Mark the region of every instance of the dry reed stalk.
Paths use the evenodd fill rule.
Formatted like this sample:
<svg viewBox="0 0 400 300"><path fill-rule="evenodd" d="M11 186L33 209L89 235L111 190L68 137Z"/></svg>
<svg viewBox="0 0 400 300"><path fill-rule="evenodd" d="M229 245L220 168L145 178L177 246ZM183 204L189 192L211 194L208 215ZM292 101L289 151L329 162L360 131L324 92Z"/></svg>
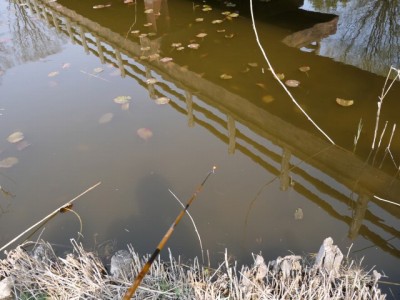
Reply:
<svg viewBox="0 0 400 300"><path fill-rule="evenodd" d="M160 259L155 260L148 274L136 292L134 299L208 299L212 300L217 299L248 300L253 299L370 299L386 299L376 284L378 278L372 270L365 272L360 265L352 262L341 265L339 273L335 275L330 271L318 270L304 259L300 260L301 268L293 269L284 277L282 271L277 271L275 262L265 263L261 256L254 254L254 264L250 266L242 266L239 271L237 264L229 261L227 251L223 261L216 270L205 269L196 258L190 265L182 264L170 254L169 260L165 262ZM32 251L24 250L36 243L28 242L8 252L6 259L0 261L0 279L12 278L15 298L36 299L120 299L134 276L139 273L149 256L141 257L128 245L129 255L133 258L130 267L132 274L122 273L117 277L110 275L95 254L84 250L81 244L72 239L73 252L63 258L57 257L50 244L42 241L38 243Z"/></svg>

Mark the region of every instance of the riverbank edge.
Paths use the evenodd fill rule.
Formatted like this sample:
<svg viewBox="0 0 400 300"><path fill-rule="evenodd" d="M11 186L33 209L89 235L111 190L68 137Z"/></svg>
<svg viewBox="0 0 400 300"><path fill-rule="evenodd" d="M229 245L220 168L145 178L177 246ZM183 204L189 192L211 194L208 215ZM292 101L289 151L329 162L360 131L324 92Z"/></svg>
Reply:
<svg viewBox="0 0 400 300"><path fill-rule="evenodd" d="M185 263L175 259L170 252L168 261L156 260L134 296L134 299L340 299L386 299L386 295L382 293L378 286L378 281L381 276L376 270L365 271L360 264L348 260L330 238L325 238L316 257L310 258L293 255L278 258L273 261L266 263L261 255L253 255L254 263L250 266L238 266L236 262L231 262L226 251L224 261L220 263L216 269L209 268L201 264L197 258ZM27 242L6 253L6 258L0 261L0 299L121 299L125 292L150 256L140 257L130 245L127 250L119 250L112 256L110 270L106 269L100 259L95 253L84 250L81 244L72 239L73 251L64 258L56 256L51 244L43 241L37 243Z"/></svg>

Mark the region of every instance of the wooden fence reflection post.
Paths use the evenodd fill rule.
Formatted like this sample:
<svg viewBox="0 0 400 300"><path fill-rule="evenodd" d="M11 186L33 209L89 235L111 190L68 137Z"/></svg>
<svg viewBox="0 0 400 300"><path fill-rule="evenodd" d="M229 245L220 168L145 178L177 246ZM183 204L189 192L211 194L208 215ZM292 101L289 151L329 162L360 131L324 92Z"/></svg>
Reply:
<svg viewBox="0 0 400 300"><path fill-rule="evenodd" d="M125 71L124 66L121 55L120 51L114 48L113 49L115 53L115 58L116 58L120 71L122 79L123 78L126 76L126 72Z"/></svg>
<svg viewBox="0 0 400 300"><path fill-rule="evenodd" d="M282 160L281 164L280 183L280 188L283 192L284 191L288 190L290 183L290 165L291 151L287 148L283 148Z"/></svg>
<svg viewBox="0 0 400 300"><path fill-rule="evenodd" d="M83 29L82 26L78 26L79 30L80 38L81 36L82 45L86 54L89 54L89 49L86 41L86 37Z"/></svg>
<svg viewBox="0 0 400 300"><path fill-rule="evenodd" d="M69 36L72 43L73 44L75 44L76 43L74 38L72 29L70 19L66 17L65 20L66 28Z"/></svg>
<svg viewBox="0 0 400 300"><path fill-rule="evenodd" d="M101 63L104 64L105 62L105 60L103 50L100 39L99 38L97 35L94 35L95 40L96 42L97 52L98 52Z"/></svg>
<svg viewBox="0 0 400 300"><path fill-rule="evenodd" d="M193 108L193 104L192 93L186 90L185 91L185 97L186 101L187 113L188 126L190 127L194 127L195 123L194 121Z"/></svg>
<svg viewBox="0 0 400 300"><path fill-rule="evenodd" d="M50 12L52 17L53 23L53 24L58 34L59 32L60 34L60 29L57 18L55 14L51 9Z"/></svg>
<svg viewBox="0 0 400 300"><path fill-rule="evenodd" d="M228 154L234 154L235 150L236 138L236 129L235 122L234 118L230 115L227 115L227 124L229 141L228 146Z"/></svg>
<svg viewBox="0 0 400 300"><path fill-rule="evenodd" d="M360 228L364 219L370 197L366 194L360 193L356 203L355 211L353 213L352 223L351 223L349 231L349 238L353 240L357 237Z"/></svg>

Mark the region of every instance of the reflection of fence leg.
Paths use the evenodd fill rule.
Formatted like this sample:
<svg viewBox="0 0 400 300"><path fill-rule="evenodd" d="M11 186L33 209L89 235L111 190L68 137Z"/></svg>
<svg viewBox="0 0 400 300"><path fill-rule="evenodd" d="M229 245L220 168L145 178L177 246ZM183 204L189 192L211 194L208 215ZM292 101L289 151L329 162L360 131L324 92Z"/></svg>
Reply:
<svg viewBox="0 0 400 300"><path fill-rule="evenodd" d="M41 13L43 16L47 24L51 24L50 23L48 16L47 10L46 7L42 7L42 11Z"/></svg>
<svg viewBox="0 0 400 300"><path fill-rule="evenodd" d="M190 127L194 127L195 123L194 121L193 108L193 104L192 93L186 90L185 89L185 93L187 112L188 126Z"/></svg>
<svg viewBox="0 0 400 300"><path fill-rule="evenodd" d="M156 99L155 89L154 84L149 84L147 85L148 87L149 97L152 99ZM145 68L145 73L146 79L148 79L152 78L151 74L151 70L147 65Z"/></svg>
<svg viewBox="0 0 400 300"><path fill-rule="evenodd" d="M228 115L227 118L227 124L229 141L228 148L228 154L234 154L235 150L236 131L235 122L234 118L232 116Z"/></svg>
<svg viewBox="0 0 400 300"><path fill-rule="evenodd" d="M33 13L37 14L40 14L40 11L36 1L33 1L33 4L35 12Z"/></svg>
<svg viewBox="0 0 400 300"><path fill-rule="evenodd" d="M97 37L99 36L94 35L96 43L97 51L98 52L101 63L104 64L105 62L105 60L102 46L99 38Z"/></svg>
<svg viewBox="0 0 400 300"><path fill-rule="evenodd" d="M126 75L125 68L124 70L124 65L122 59L121 54L118 50L114 48L116 60L117 60L121 75L122 78L123 76L123 79Z"/></svg>
<svg viewBox="0 0 400 300"><path fill-rule="evenodd" d="M72 30L70 20L69 18L65 18L65 22L67 31L69 35L70 39L73 45L74 43L75 45L75 41Z"/></svg>
<svg viewBox="0 0 400 300"><path fill-rule="evenodd" d="M53 11L50 11L52 16L53 24L55 26L57 33L60 33L60 29L57 18L56 17Z"/></svg>
<svg viewBox="0 0 400 300"><path fill-rule="evenodd" d="M86 54L89 54L89 50L86 40L85 34L83 29L80 25L79 27L79 32L81 37L82 45L84 49Z"/></svg>
<svg viewBox="0 0 400 300"><path fill-rule="evenodd" d="M280 183L280 188L283 192L284 191L288 190L290 183L290 164L291 152L288 148L283 148L282 162L281 164Z"/></svg>
<svg viewBox="0 0 400 300"><path fill-rule="evenodd" d="M357 200L356 207L353 216L352 222L350 226L349 238L354 240L357 236L360 228L364 219L368 204L369 200L368 196L364 194L360 194L358 199Z"/></svg>

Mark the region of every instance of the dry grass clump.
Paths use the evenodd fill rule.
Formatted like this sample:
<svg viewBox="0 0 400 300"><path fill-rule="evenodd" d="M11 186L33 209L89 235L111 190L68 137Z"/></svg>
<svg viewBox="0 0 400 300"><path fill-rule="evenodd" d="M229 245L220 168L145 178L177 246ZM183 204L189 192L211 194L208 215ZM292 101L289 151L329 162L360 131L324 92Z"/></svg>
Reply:
<svg viewBox="0 0 400 300"><path fill-rule="evenodd" d="M169 261L156 260L134 296L134 299L298 299L385 299L376 283L379 278L376 271L371 274L352 264L328 271L327 265L308 264L299 256L287 256L266 264L260 255L255 255L253 267L244 266L239 269L236 263L230 264L226 253L224 262L216 269L210 269L202 266L196 258L190 266L180 263L170 255ZM72 239L73 252L64 258L56 256L50 244L43 242L34 245L33 250L27 252L28 247L32 247L32 243L26 243L7 253L7 258L0 262L0 281L8 277L15 298L20 299L120 299L148 258L141 257L132 249L119 251L114 255L110 272L106 271L105 267L94 253L85 251L81 245Z"/></svg>

